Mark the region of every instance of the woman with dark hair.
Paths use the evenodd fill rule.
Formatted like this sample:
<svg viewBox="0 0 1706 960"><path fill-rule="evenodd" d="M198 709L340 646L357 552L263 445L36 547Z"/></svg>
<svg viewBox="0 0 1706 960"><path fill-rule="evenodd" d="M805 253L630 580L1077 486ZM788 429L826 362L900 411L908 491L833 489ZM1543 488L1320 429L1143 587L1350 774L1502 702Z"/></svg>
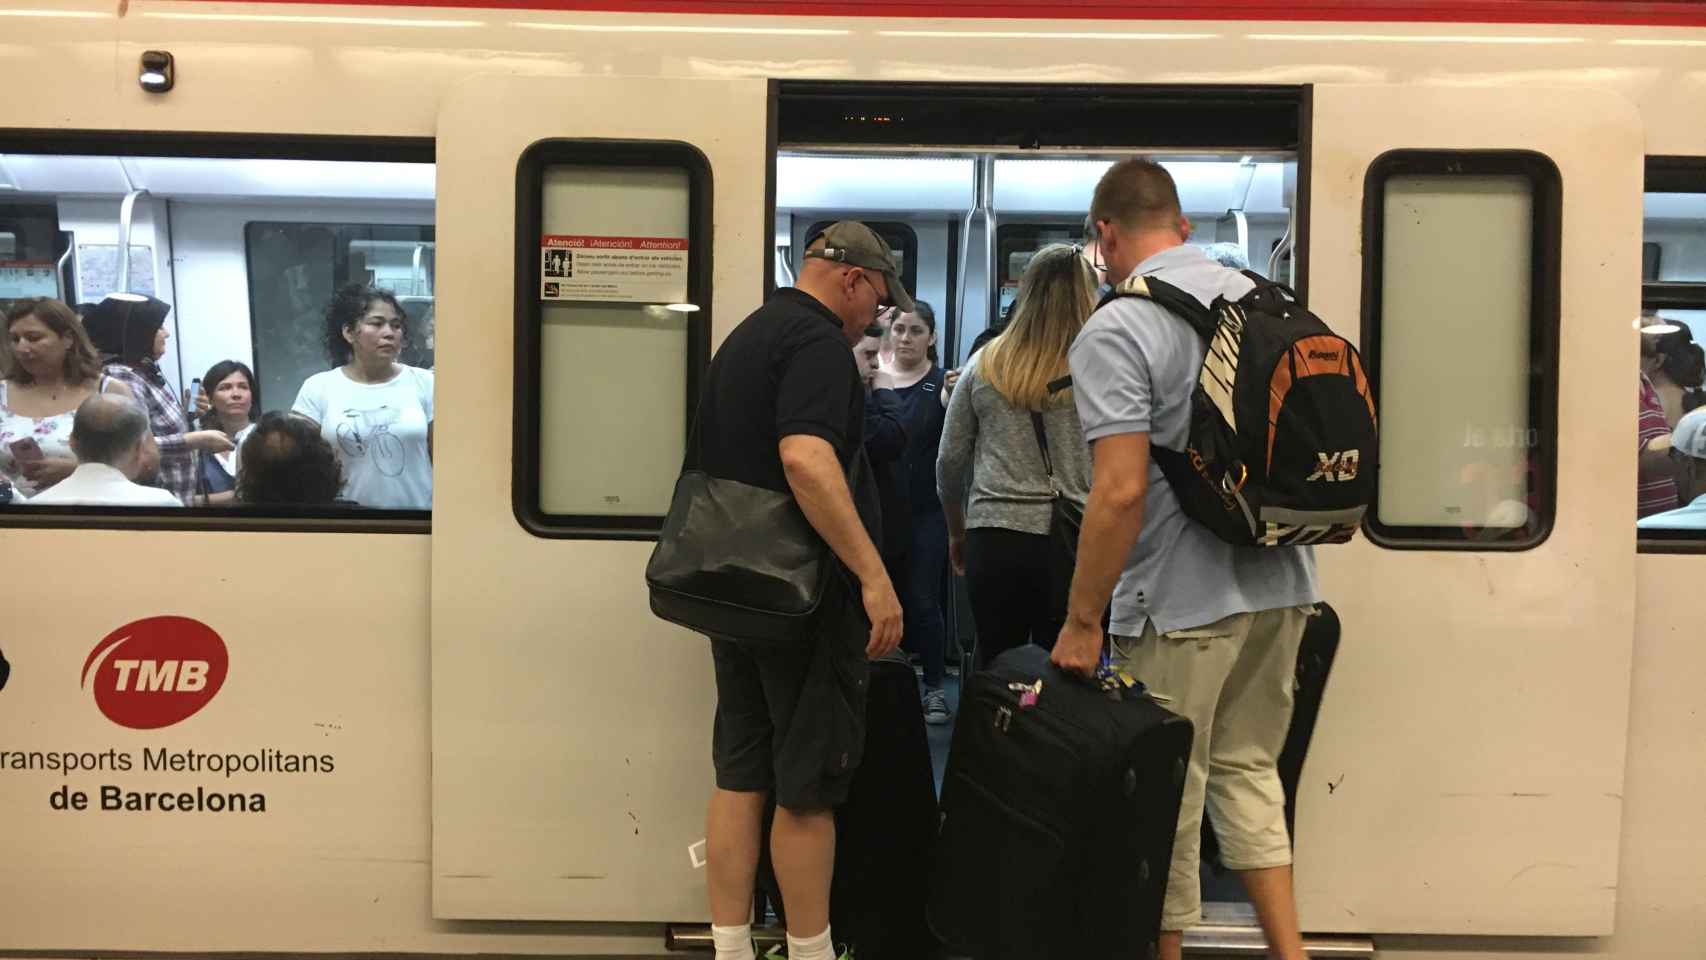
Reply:
<svg viewBox="0 0 1706 960"><path fill-rule="evenodd" d="M102 377L123 384L148 412L153 438L159 449L159 468L154 479L139 481L165 489L189 506L197 488L197 452L218 453L234 449L231 439L218 430L191 430L187 417L157 365L170 335L163 325L171 307L155 298L129 294L114 294L93 307L83 319L91 341L107 361Z"/></svg>
<svg viewBox="0 0 1706 960"><path fill-rule="evenodd" d="M32 497L68 476L78 464L69 443L76 407L97 391L129 396L126 386L101 377L101 361L76 314L64 303L47 297L19 301L7 314L7 349L4 379L0 381L0 474L23 497ZM145 463L151 464L158 454L151 444L144 443Z"/></svg>
<svg viewBox="0 0 1706 960"><path fill-rule="evenodd" d="M905 615L904 644L921 658L923 667L925 720L932 724L946 724L952 719L944 690L946 658L942 592L947 568L947 527L936 489L936 465L945 412L941 399L945 373L937 362L937 326L932 306L918 299L914 312L896 315L889 328L894 345L893 361L881 371L893 380L907 436L907 446L900 463L910 502L912 536L908 551L908 575L902 590L902 604Z"/></svg>
<svg viewBox="0 0 1706 960"><path fill-rule="evenodd" d="M1663 408L1668 425L1674 428L1682 415L1700 404L1699 392L1706 377L1706 353L1694 339L1691 329L1686 325L1677 323L1678 329L1658 335L1644 335L1642 357L1643 372L1648 376Z"/></svg>
<svg viewBox="0 0 1706 960"><path fill-rule="evenodd" d="M259 402L254 375L247 365L235 360L224 360L207 370L203 380L212 425L226 434L237 449L201 458L201 494L204 505L226 505L235 501L235 487L240 468L240 451L245 438L253 429L259 414Z"/></svg>
<svg viewBox="0 0 1706 960"><path fill-rule="evenodd" d="M238 472L235 490L239 501L246 504L273 505L329 505L336 502L345 480L338 454L324 438L317 424L294 414L275 411L265 414L250 430L241 448L243 469Z"/></svg>
<svg viewBox="0 0 1706 960"><path fill-rule="evenodd" d="M428 510L432 500L432 434L434 378L431 371L402 364L398 359L406 340L406 315L393 292L355 282L337 290L326 310L325 347L334 368L312 376L303 384L291 411L312 421L340 457L345 478L344 498L368 507Z"/></svg>

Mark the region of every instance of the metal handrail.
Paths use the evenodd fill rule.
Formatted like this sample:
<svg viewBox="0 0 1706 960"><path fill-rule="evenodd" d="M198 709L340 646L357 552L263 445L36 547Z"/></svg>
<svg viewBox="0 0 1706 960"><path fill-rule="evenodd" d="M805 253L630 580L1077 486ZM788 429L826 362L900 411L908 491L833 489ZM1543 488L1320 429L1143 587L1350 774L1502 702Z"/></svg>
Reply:
<svg viewBox="0 0 1706 960"><path fill-rule="evenodd" d="M116 293L130 293L130 245L135 203L141 197L150 195L146 188L136 188L127 193L121 204L119 227L119 265Z"/></svg>

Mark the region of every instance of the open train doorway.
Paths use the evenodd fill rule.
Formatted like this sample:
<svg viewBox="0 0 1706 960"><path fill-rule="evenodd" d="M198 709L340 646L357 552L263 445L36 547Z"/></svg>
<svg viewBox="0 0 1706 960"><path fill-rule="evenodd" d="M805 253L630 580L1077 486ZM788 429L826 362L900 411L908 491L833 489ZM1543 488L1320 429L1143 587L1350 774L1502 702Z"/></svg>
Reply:
<svg viewBox="0 0 1706 960"><path fill-rule="evenodd" d="M1042 87L779 83L767 269L771 287L792 284L808 243L837 219L861 219L883 237L900 261L902 281L920 304L917 314L882 316L881 365L908 409L909 437L899 470L911 514L903 569L890 574L908 580L907 652L920 686L937 792L941 790L963 680L980 663L976 619L965 584L948 563L941 507L931 484L943 417L928 408L946 405L947 376L1006 325L1027 263L1049 243L1087 244L1086 219L1095 183L1116 159L1141 153L1159 161L1173 176L1193 231L1189 241L1223 264L1256 272L1305 291L1308 95L1307 88ZM1201 869L1206 925L1254 926L1255 917L1235 876L1212 862ZM931 350L922 358L897 348L892 324L928 327Z"/></svg>

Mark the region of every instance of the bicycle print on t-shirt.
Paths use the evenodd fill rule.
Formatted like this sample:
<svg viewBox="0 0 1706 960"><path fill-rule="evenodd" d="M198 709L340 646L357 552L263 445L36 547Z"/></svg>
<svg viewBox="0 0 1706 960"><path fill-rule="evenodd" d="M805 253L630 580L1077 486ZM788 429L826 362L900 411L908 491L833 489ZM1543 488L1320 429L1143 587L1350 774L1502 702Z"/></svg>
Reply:
<svg viewBox="0 0 1706 960"><path fill-rule="evenodd" d="M339 447L347 458L362 458L371 456L372 461L381 474L387 477L399 477L406 467L404 442L391 432L390 427L398 421L402 411L389 405L382 405L376 408L366 410L350 408L343 409L336 431Z"/></svg>

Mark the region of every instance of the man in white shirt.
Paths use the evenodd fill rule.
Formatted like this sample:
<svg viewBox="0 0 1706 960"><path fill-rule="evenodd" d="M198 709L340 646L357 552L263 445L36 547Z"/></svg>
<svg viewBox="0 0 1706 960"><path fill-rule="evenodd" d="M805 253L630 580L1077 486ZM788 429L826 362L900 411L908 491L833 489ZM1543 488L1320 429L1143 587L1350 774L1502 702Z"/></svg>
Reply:
<svg viewBox="0 0 1706 960"><path fill-rule="evenodd" d="M167 490L133 483L143 469L143 442L150 429L147 414L134 400L111 394L95 394L77 408L69 443L80 464L70 475L29 501L30 505L78 505L180 507L181 503Z"/></svg>
<svg viewBox="0 0 1706 960"><path fill-rule="evenodd" d="M1638 519L1638 530L1686 530L1697 531L1706 529L1706 406L1683 414L1671 432L1669 454L1674 463L1680 507Z"/></svg>

